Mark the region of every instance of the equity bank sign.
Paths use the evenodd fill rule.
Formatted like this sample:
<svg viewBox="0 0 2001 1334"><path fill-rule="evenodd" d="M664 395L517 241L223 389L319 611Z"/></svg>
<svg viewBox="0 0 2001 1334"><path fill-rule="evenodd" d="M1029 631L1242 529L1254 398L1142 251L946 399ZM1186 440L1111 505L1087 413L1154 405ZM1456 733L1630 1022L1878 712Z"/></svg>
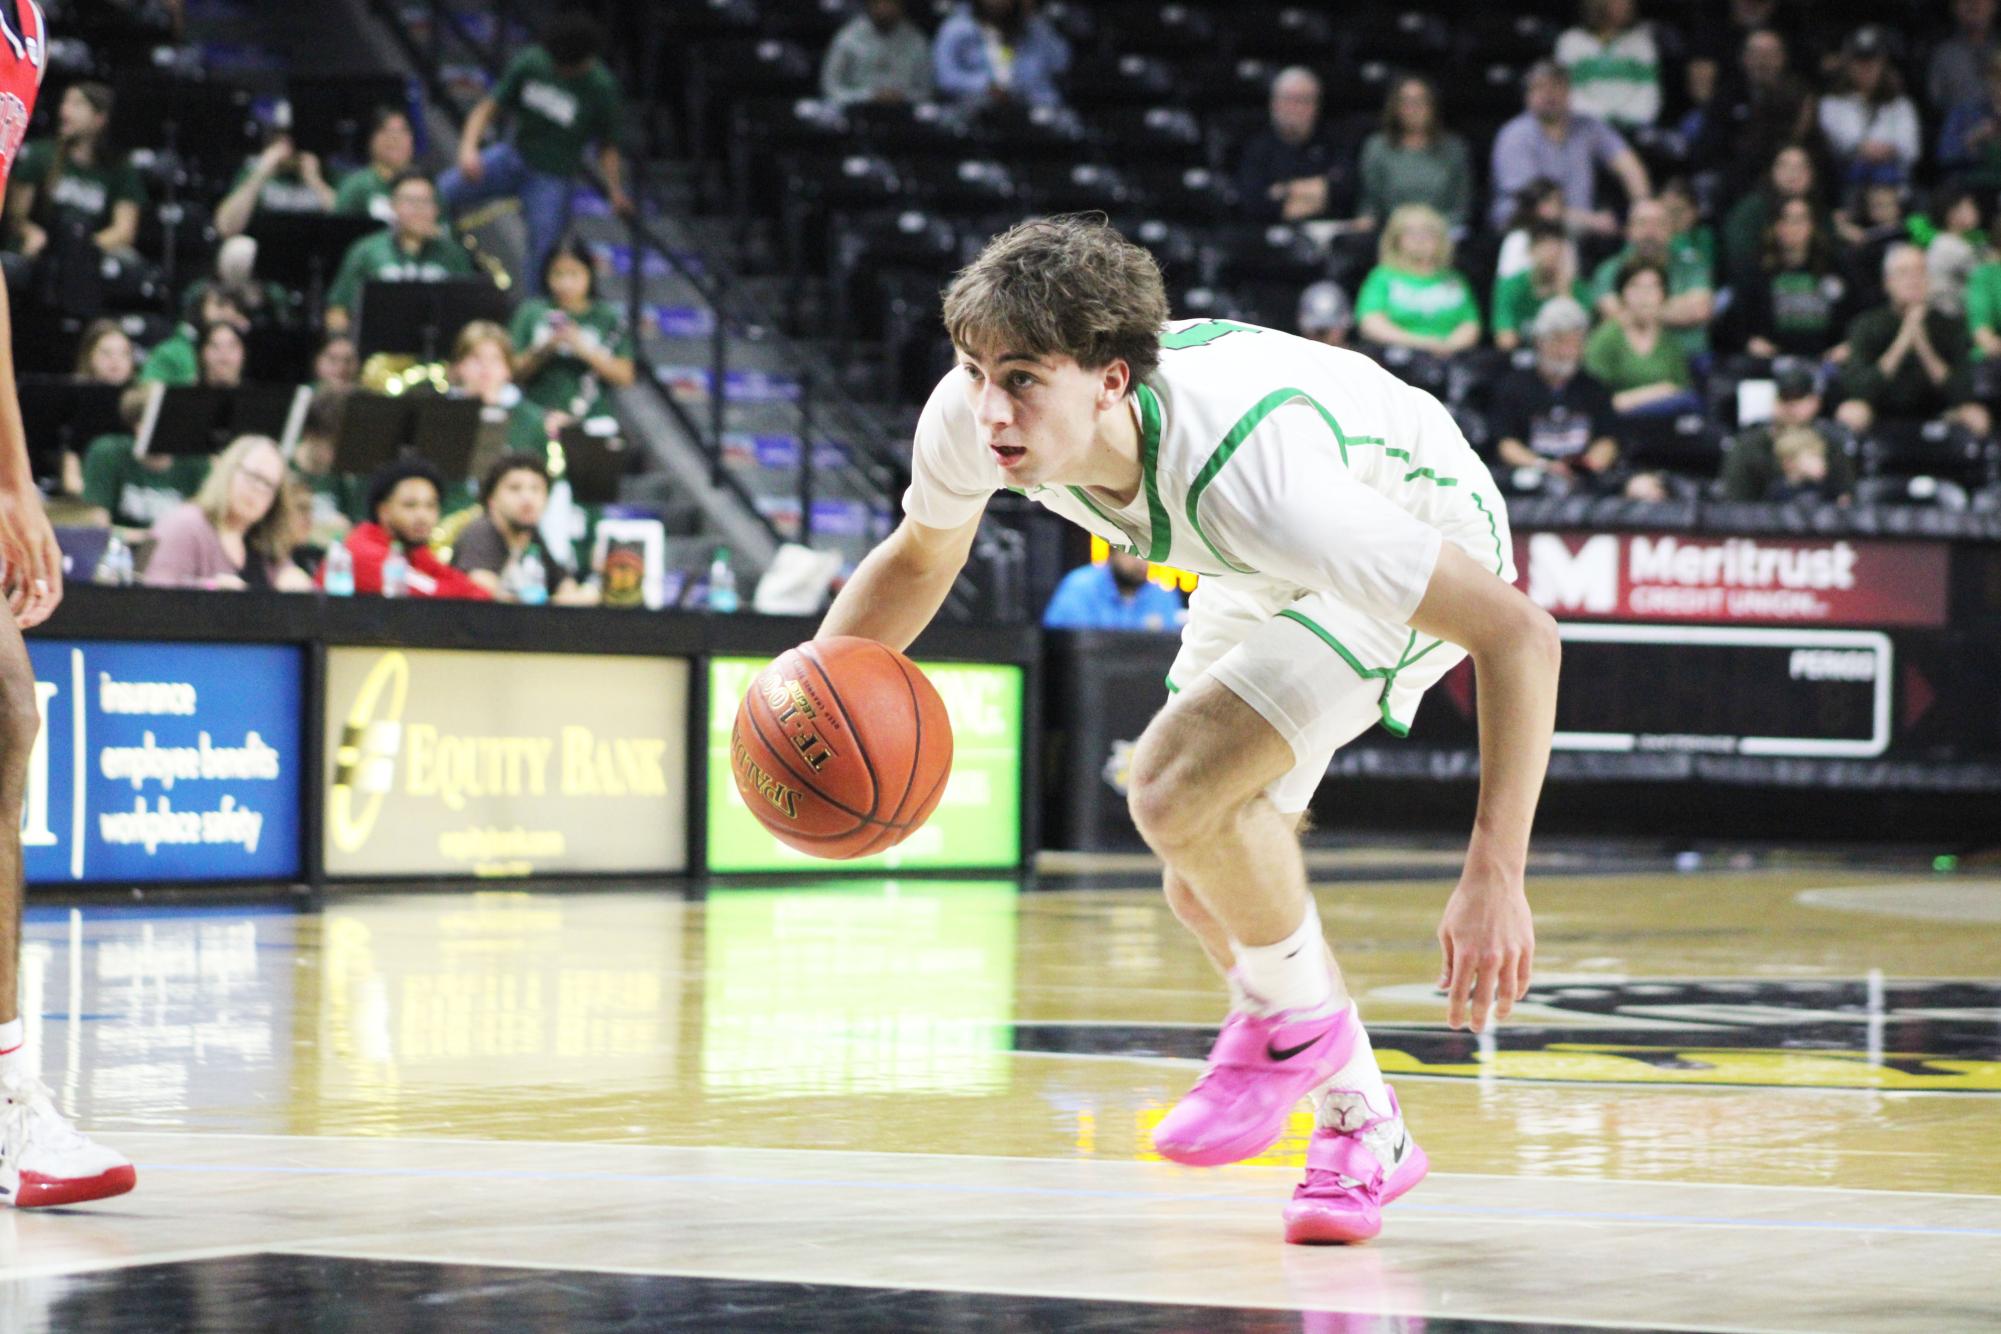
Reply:
<svg viewBox="0 0 2001 1334"><path fill-rule="evenodd" d="M686 716L689 667L685 660L554 654L524 654L336 648L329 651L325 753L329 770L324 847L327 874L346 877L457 874L499 876L551 872L669 872L686 869Z"/></svg>

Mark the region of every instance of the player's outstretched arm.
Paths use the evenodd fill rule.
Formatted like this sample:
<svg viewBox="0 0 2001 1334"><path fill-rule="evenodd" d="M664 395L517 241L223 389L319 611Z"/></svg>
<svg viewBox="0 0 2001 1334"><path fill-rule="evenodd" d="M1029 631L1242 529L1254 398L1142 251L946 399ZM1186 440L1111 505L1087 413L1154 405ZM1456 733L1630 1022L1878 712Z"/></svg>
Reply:
<svg viewBox="0 0 2001 1334"><path fill-rule="evenodd" d="M31 471L13 367L10 307L4 283L0 285L0 563L5 564L0 576L10 611L23 630L39 624L51 615L62 598L62 556Z"/></svg>
<svg viewBox="0 0 2001 1334"><path fill-rule="evenodd" d="M1482 779L1476 818L1463 875L1450 900L1438 932L1443 955L1441 985L1449 991L1448 1024L1483 1029L1491 1004L1502 1019L1528 990L1533 962L1533 927L1525 891L1525 870L1530 830L1547 767L1553 735L1561 641L1551 616L1447 542L1410 624L1417 632L1463 646L1475 663Z"/></svg>
<svg viewBox="0 0 2001 1334"><path fill-rule="evenodd" d="M970 552L981 519L977 513L967 522L953 529L933 528L906 517L885 541L867 555L839 593L818 632L818 638L848 635L874 639L902 652L931 621L951 589Z"/></svg>

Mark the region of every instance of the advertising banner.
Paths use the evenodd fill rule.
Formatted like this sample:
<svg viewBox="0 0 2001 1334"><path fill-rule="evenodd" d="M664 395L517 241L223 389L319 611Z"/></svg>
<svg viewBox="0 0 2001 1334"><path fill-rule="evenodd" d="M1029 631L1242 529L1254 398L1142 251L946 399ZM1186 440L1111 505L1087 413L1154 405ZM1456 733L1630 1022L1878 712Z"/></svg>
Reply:
<svg viewBox="0 0 2001 1334"><path fill-rule="evenodd" d="M1528 596L1560 619L1936 628L1947 623L1949 548L1945 543L1794 539L1676 533L1636 534L1540 532L1516 534L1516 564L1524 572Z"/></svg>
<svg viewBox="0 0 2001 1334"><path fill-rule="evenodd" d="M498 653L335 647L328 654L325 730L328 785L323 858L329 876L496 875L590 872L668 873L686 869L687 660L535 653Z"/></svg>
<svg viewBox="0 0 2001 1334"><path fill-rule="evenodd" d="M766 660L751 658L719 658L711 661L707 776L708 786L707 838L710 870L720 872L776 871L809 868L955 869L1013 866L1021 860L1022 668L1009 664L919 663L946 705L954 733L954 767L940 802L930 819L897 847L880 854L837 863L819 860L787 847L761 825L739 798L730 769L730 738L739 702Z"/></svg>
<svg viewBox="0 0 2001 1334"><path fill-rule="evenodd" d="M291 879L299 876L303 650L289 646L46 640L29 640L42 725L32 754L22 827L25 872L28 882L138 882Z"/></svg>

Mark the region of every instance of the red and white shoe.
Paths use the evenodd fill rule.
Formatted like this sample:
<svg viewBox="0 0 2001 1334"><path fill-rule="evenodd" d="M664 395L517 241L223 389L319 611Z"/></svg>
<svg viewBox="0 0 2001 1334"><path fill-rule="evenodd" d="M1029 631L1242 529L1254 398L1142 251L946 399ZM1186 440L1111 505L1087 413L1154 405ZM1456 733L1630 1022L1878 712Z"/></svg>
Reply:
<svg viewBox="0 0 2001 1334"><path fill-rule="evenodd" d="M128 1159L80 1134L57 1110L49 1090L33 1075L0 1079L0 1203L23 1209L76 1204L113 1197L134 1189L135 1169Z"/></svg>
<svg viewBox="0 0 2001 1334"><path fill-rule="evenodd" d="M1240 1161L1262 1152L1279 1139L1297 1102L1339 1072L1353 1052L1360 1030L1352 1005L1333 1015L1232 1013L1212 1048L1204 1075L1153 1131L1154 1148L1169 1160L1193 1166L1214 1166Z"/></svg>
<svg viewBox="0 0 2001 1334"><path fill-rule="evenodd" d="M1298 1244L1340 1244L1369 1240L1381 1232L1381 1209L1417 1185L1428 1172L1428 1157L1407 1133L1393 1089L1389 1091L1390 1114L1377 1116L1361 1094L1331 1093L1329 1097L1350 1101L1342 1126L1317 1128L1309 1144L1306 1175L1284 1212L1286 1242Z"/></svg>

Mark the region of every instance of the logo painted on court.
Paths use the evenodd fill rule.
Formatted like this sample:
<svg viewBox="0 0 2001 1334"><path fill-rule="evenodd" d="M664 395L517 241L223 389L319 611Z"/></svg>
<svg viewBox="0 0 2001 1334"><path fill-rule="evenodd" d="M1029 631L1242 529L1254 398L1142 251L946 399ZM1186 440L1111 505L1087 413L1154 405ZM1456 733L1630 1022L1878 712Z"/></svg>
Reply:
<svg viewBox="0 0 2001 1334"><path fill-rule="evenodd" d="M1387 1076L1543 1082L1776 1087L1988 1094L2001 1093L2001 983L1976 981L1758 980L1642 980L1534 986L1513 1019L1494 1030L1486 1051L1480 1038L1439 1025L1370 1024L1371 1041ZM1213 1039L1213 1031L1197 1027L1016 1024L1015 1049L1110 1056L1200 1059Z"/></svg>

